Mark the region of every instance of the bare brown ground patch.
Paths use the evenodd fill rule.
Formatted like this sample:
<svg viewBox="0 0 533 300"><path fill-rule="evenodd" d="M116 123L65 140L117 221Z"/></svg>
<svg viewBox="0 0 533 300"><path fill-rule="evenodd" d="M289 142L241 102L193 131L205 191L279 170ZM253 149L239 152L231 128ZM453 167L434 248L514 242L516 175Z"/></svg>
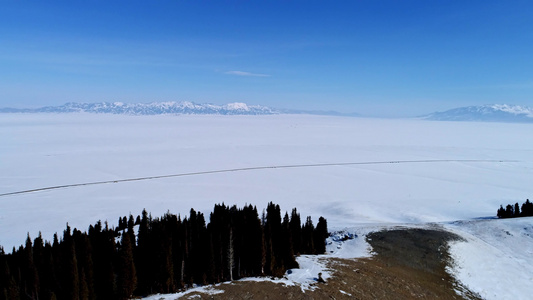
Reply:
<svg viewBox="0 0 533 300"><path fill-rule="evenodd" d="M445 231L421 229L400 229L372 233L366 238L373 248L375 254L372 258L358 259L345 259L327 258L328 266L333 274L326 283L315 283L313 291L308 291L303 292L299 286L287 286L270 282L257 282L237 281L230 284L223 284L215 288L225 291L221 294L209 295L198 293L187 294L183 299L363 299L480 299L476 295L467 290L454 280L445 270L446 265L449 261L447 242L460 237ZM463 295L458 295L455 290L461 290Z"/></svg>

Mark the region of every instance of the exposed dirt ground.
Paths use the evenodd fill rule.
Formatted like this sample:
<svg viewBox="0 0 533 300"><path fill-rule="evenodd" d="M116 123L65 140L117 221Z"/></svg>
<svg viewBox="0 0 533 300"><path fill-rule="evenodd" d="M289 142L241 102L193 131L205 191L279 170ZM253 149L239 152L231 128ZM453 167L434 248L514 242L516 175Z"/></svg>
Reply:
<svg viewBox="0 0 533 300"><path fill-rule="evenodd" d="M479 297L464 288L445 272L446 265L449 261L447 242L460 237L442 230L413 229L396 229L387 231L377 232L369 234L367 239L376 254L371 258L359 259L336 259L328 258L328 266L332 271L332 277L325 283L316 283L314 291L302 291L300 287L286 286L269 282L253 282L237 281L231 284L220 285L216 288L225 291L221 294L209 295L198 293L187 294L184 299L479 299ZM458 295L456 290L462 291L462 295Z"/></svg>

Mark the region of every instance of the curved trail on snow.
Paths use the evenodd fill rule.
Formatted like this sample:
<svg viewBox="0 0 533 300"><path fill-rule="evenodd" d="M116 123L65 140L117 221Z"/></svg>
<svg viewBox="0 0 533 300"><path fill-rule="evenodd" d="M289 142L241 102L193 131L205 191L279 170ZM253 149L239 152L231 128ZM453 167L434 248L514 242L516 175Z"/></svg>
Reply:
<svg viewBox="0 0 533 300"><path fill-rule="evenodd" d="M302 164L286 165L262 166L228 169L224 169L205 171L153 176L103 181L80 183L61 185L38 188L26 190L4 193L0 194L0 197L30 193L51 190L85 186L117 183L139 181L178 177L201 175L223 173L247 171L270 169L304 168L315 167L338 166L363 165L394 164L432 163L468 162L469 163L494 163L515 162L517 161L505 160L403 160L399 161L381 161L359 162L322 163L316 164Z"/></svg>

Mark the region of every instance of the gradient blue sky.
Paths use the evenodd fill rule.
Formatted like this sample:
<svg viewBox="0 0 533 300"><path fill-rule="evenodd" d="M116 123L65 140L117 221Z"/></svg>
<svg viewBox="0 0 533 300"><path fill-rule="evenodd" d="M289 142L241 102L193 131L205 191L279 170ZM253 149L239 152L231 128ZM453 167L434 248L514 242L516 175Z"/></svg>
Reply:
<svg viewBox="0 0 533 300"><path fill-rule="evenodd" d="M282 108L332 110L378 116L410 116L467 105L503 103L533 106L533 1L278 1L131 1L2 1L0 12L0 107L32 107L77 102L119 101L126 102L183 101L221 104L236 101Z"/></svg>

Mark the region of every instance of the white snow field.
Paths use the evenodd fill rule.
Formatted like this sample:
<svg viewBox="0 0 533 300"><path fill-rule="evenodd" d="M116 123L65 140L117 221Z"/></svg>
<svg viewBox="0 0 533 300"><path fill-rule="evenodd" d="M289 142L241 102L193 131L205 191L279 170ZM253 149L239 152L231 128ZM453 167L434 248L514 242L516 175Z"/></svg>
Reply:
<svg viewBox="0 0 533 300"><path fill-rule="evenodd" d="M483 220L478 219L494 216L500 204L523 202L533 195L533 124L448 122L351 118L299 115L245 116L184 115L134 116L95 114L0 114L0 244L8 251L24 242L28 232L33 239L41 231L45 239L51 240L54 232L62 233L66 224L84 230L99 220L107 220L114 226L119 216L140 214L144 207L156 217L167 212L186 215L191 208L208 214L216 203L243 205L250 202L262 210L270 200L279 204L284 212L297 207L302 216L311 215L315 223L320 215L326 217L330 229L354 228L359 237L335 253L345 258L368 254L362 236L368 229L407 224L440 223L463 236L468 242L455 242L451 249L458 265L452 270L463 283L487 299L506 299L528 298L533 292L533 273L528 269L533 263L533 219ZM101 184L78 186L7 195L14 192L58 186L94 182L107 182ZM199 172L203 174L129 181L121 180ZM258 168L257 167L291 166L287 168ZM249 168L241 171L208 172Z"/></svg>

